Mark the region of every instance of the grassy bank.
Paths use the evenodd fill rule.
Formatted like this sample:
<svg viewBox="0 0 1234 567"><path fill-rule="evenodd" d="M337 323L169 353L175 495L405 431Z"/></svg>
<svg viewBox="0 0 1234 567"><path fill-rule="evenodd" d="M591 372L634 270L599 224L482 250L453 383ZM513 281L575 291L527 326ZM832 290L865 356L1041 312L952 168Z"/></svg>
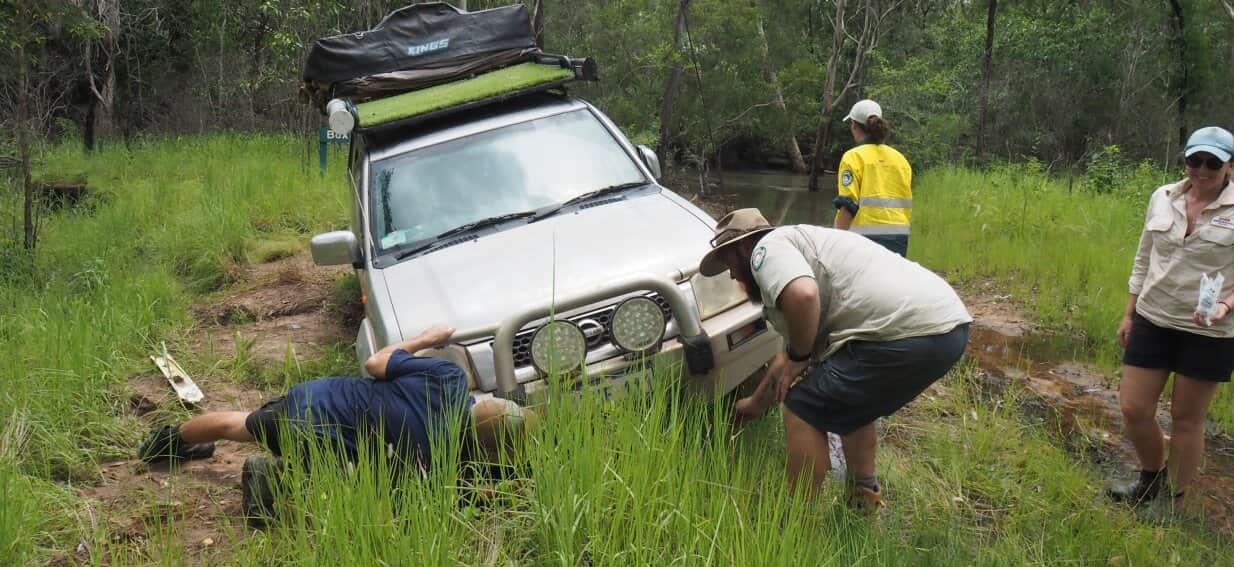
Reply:
<svg viewBox="0 0 1234 567"><path fill-rule="evenodd" d="M246 257L246 245L260 234L305 234L345 223L347 201L340 184L320 181L306 149L282 137L224 135L126 146L110 146L87 158L76 146L53 149L41 156L47 178L87 178L92 195L76 208L51 214L43 229L37 255L32 260L5 242L0 290L0 405L8 446L19 449L0 450L0 541L17 543L0 547L0 564L23 564L18 560L45 547L71 548L89 518L69 496L74 485L99 480L98 462L129 456L141 430L119 392L127 375L150 372L147 356L164 340L174 341L191 323L187 308L194 297L227 286ZM37 521L6 521L10 511L24 509L56 511Z"/></svg>
<svg viewBox="0 0 1234 567"><path fill-rule="evenodd" d="M1182 177L1142 167L1100 193L1088 189L1092 181L1050 178L1031 165L1003 167L981 172L957 169L934 169L917 179L911 256L922 264L945 273L950 281L962 285L990 280L1012 300L1025 306L1035 321L1060 334L1057 343L1079 360L1094 359L1113 371L1119 368L1122 351L1114 337L1128 298L1127 285L1149 196L1159 186ZM1209 415L1224 431L1234 431L1234 389L1222 387Z"/></svg>
<svg viewBox="0 0 1234 567"><path fill-rule="evenodd" d="M268 532L248 533L207 561L246 564L603 564L911 564L932 565L1076 563L1109 565L1228 563L1234 550L1192 520L1154 522L1108 504L1099 495L1103 473L1065 450L1057 433L1022 416L1012 398L984 399L971 367L947 377L944 387L886 423L879 465L892 508L877 522L848 514L838 482L816 503L788 495L783 474L782 426L774 415L742 431L728 428L716 407L674 395L672 370L661 371L654 395L608 403L592 398L544 409L546 420L523 454L526 465L513 469L484 505L459 503L470 492L450 466L393 488L378 464L350 473L324 463L290 471L285 521ZM0 286L0 539L0 565L20 565L73 554L82 543L89 563L178 564L204 551L181 544L189 518L145 516L145 541L118 539L75 489L100 480L100 463L131 456L143 428L118 392L129 375L151 372L146 356L165 339L174 348L192 323L189 304L232 284L258 241L307 235L346 223L347 197L337 172L323 181L316 175L316 156L301 143L278 137L222 135L107 148L88 158L69 147L52 151L43 160L55 173L84 175L96 193L87 205L52 216L32 267L14 253L0 254L5 281ZM1105 305L1124 294L1125 273L1142 209L1133 199L1082 207L1015 172L984 174L939 171L923 176L913 255L962 280L993 275L1024 296L1040 319L1089 333L1084 348L1104 354ZM1057 242L1043 220L1020 221L1027 194L1044 193L1041 218L1061 222L1074 237L1054 253L1038 242ZM1064 303L1069 289L1086 304ZM1024 247L1054 259L1048 266Z"/></svg>

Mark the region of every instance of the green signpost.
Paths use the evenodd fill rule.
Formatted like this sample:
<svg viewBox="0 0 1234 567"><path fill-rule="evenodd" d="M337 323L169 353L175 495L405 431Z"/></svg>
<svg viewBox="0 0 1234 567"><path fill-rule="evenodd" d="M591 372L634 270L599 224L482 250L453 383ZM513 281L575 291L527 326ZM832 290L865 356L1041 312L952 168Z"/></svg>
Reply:
<svg viewBox="0 0 1234 567"><path fill-rule="evenodd" d="M320 172L323 176L327 166L328 156L328 149L330 144L346 144L350 142L350 134L338 134L326 127L319 128L319 160Z"/></svg>

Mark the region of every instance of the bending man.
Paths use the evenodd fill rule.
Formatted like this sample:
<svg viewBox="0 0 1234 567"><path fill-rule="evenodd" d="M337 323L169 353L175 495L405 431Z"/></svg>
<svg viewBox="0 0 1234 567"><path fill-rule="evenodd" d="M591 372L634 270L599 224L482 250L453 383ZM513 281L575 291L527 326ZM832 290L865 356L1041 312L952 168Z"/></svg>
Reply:
<svg viewBox="0 0 1234 567"><path fill-rule="evenodd" d="M875 474L876 420L900 409L942 376L959 360L967 343L971 318L953 289L937 275L866 238L850 232L805 225L772 228L757 209L741 209L723 217L716 228L712 251L703 258L699 269L704 275L715 276L726 271L743 286L751 301L762 303L768 320L786 340L787 351L775 355L755 393L736 404L741 417L757 417L778 402L784 402L789 482L807 479L811 495L820 489L830 466L827 433L840 435L851 485L850 506L866 509L882 506L882 493ZM819 365L799 381L813 362Z"/></svg>

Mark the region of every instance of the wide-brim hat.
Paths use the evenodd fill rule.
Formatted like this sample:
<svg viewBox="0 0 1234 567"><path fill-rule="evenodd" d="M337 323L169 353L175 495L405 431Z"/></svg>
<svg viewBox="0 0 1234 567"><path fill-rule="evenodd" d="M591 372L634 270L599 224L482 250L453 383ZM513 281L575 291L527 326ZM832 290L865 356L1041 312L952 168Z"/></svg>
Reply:
<svg viewBox="0 0 1234 567"><path fill-rule="evenodd" d="M757 208L747 208L733 211L721 218L715 229L715 235L711 241L712 250L705 255L700 263L699 271L703 275L708 277L718 275L726 271L729 267L720 259L724 249L747 238L765 233L774 229Z"/></svg>

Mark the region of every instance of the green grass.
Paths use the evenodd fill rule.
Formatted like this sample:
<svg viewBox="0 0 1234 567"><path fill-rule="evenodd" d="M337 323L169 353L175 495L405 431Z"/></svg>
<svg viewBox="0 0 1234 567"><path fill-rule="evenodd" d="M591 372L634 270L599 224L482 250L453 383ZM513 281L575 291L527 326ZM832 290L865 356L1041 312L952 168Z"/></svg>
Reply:
<svg viewBox="0 0 1234 567"><path fill-rule="evenodd" d="M1094 360L1113 371L1119 367L1122 351L1114 338L1129 295L1127 286L1149 196L1160 185L1180 179L1182 174L1139 169L1107 194L1085 190L1082 177L1072 184L1065 179L1049 178L1031 164L1026 166L1008 166L980 172L943 168L928 171L917 179L910 256L924 265L944 273L953 284L964 285L988 280L1015 302L1024 306L1036 322L1065 336L1071 346L1069 354L1081 360ZM1234 431L1234 389L1222 387L1209 414L1224 431Z"/></svg>
<svg viewBox="0 0 1234 567"><path fill-rule="evenodd" d="M271 262L293 256L305 248L304 237L293 234L260 239L247 244L248 252L247 259L249 263L256 264Z"/></svg>
<svg viewBox="0 0 1234 567"><path fill-rule="evenodd" d="M245 564L553 564L884 565L1229 563L1233 550L1194 519L1155 521L1105 503L1099 491L1107 479L1100 469L1061 448L1075 441L1020 414L1012 398L983 400L973 369L965 367L950 375L940 389L885 423L878 466L892 506L878 522L847 513L838 481L814 502L789 493L783 474L783 426L775 415L737 431L721 420L722 407L678 395L676 369L659 369L653 395L608 402L590 396L541 408L543 425L482 506L447 457L425 478L393 482L386 462L362 462L351 472L321 454L289 469L283 520L269 531L249 533L208 554L209 561ZM0 565L23 565L71 555L84 542L87 562L118 564L179 563L203 556L179 543L193 514L145 517L146 542L117 541L94 507L74 494L79 485L100 481L100 462L130 456L144 428L129 411L122 393L127 376L153 372L146 357L164 340L190 371L277 386L340 370L352 362L346 346L330 350L319 360L301 360L290 352L284 364L254 369L245 352L198 356L188 350L189 304L233 284L238 266L259 257L253 244L342 227L349 207L339 170L319 179L312 149L285 137L230 134L106 147L90 158L67 146L43 155L50 167L82 173L102 195L96 208L60 212L47 224L36 263L0 287ZM922 178L913 255L957 278L997 277L1010 289L1038 290L1025 297L1039 317L1093 336L1084 348L1104 353L1099 333L1105 314L1082 315L1121 293L1133 243L1121 241L1142 214L1138 204L1068 199L1016 175L937 171ZM1035 253L1057 262L1072 257L1035 242L1056 242L1043 223L1071 218L1072 209L1096 219L1088 228L1066 227L1071 253L1093 263L1082 278L1078 268L1034 263ZM1107 280L1109 290L1052 319L1047 316L1068 288L1082 291ZM1050 193L1034 201L1038 215L1021 222L1025 191ZM342 278L341 294L354 289L355 279Z"/></svg>
<svg viewBox="0 0 1234 567"><path fill-rule="evenodd" d="M422 114L542 84L572 77L573 71L561 67L528 62L479 75L472 78L443 84L386 98L356 105L360 127L373 126Z"/></svg>
<svg viewBox="0 0 1234 567"><path fill-rule="evenodd" d="M545 418L519 457L505 463L507 473L479 498L474 484L460 480L454 454L423 479L402 477L392 482L388 463L363 459L352 473L329 457L315 453L306 465L291 457L280 521L269 532L245 539L236 555L244 564L263 565L272 557L293 557L308 564L344 564L721 565L856 564L889 565L1183 564L1224 563L1232 557L1229 543L1210 536L1194 520L1147 521L1102 500L1103 475L1057 447L1061 439L1041 427L1024 425L1012 398L986 402L970 368L962 368L944 380L944 387L884 424L879 468L891 507L877 520L850 513L842 503L842 483L835 482L814 502L789 491L783 471L782 425L776 414L740 431L729 427L719 406L679 395L676 370L660 370L653 395L608 402L595 395L563 399L541 410Z"/></svg>
<svg viewBox="0 0 1234 567"><path fill-rule="evenodd" d="M187 308L197 294L213 291L234 281L235 267L245 261L247 243L260 234L309 233L345 226L348 204L338 176L319 180L311 148L282 136L219 135L104 148L92 158L82 155L77 146L54 148L40 156L48 168L85 173L100 202L96 207L62 211L45 225L34 265L24 265L24 276L0 281L0 423L24 416L24 450L0 456L0 474L6 487L22 487L6 492L0 510L43 509L44 496L100 479L99 461L130 456L142 428L130 414L122 393L127 376L154 372L147 357L164 339L178 355L184 333L193 324ZM46 522L20 522L15 528L37 536L18 538L23 550L11 553L0 543L0 564L24 564L7 559L45 552L47 548L72 550L81 534L91 532L88 517L57 513ZM8 219L13 210L0 210L0 218ZM26 499L31 485L40 496Z"/></svg>

